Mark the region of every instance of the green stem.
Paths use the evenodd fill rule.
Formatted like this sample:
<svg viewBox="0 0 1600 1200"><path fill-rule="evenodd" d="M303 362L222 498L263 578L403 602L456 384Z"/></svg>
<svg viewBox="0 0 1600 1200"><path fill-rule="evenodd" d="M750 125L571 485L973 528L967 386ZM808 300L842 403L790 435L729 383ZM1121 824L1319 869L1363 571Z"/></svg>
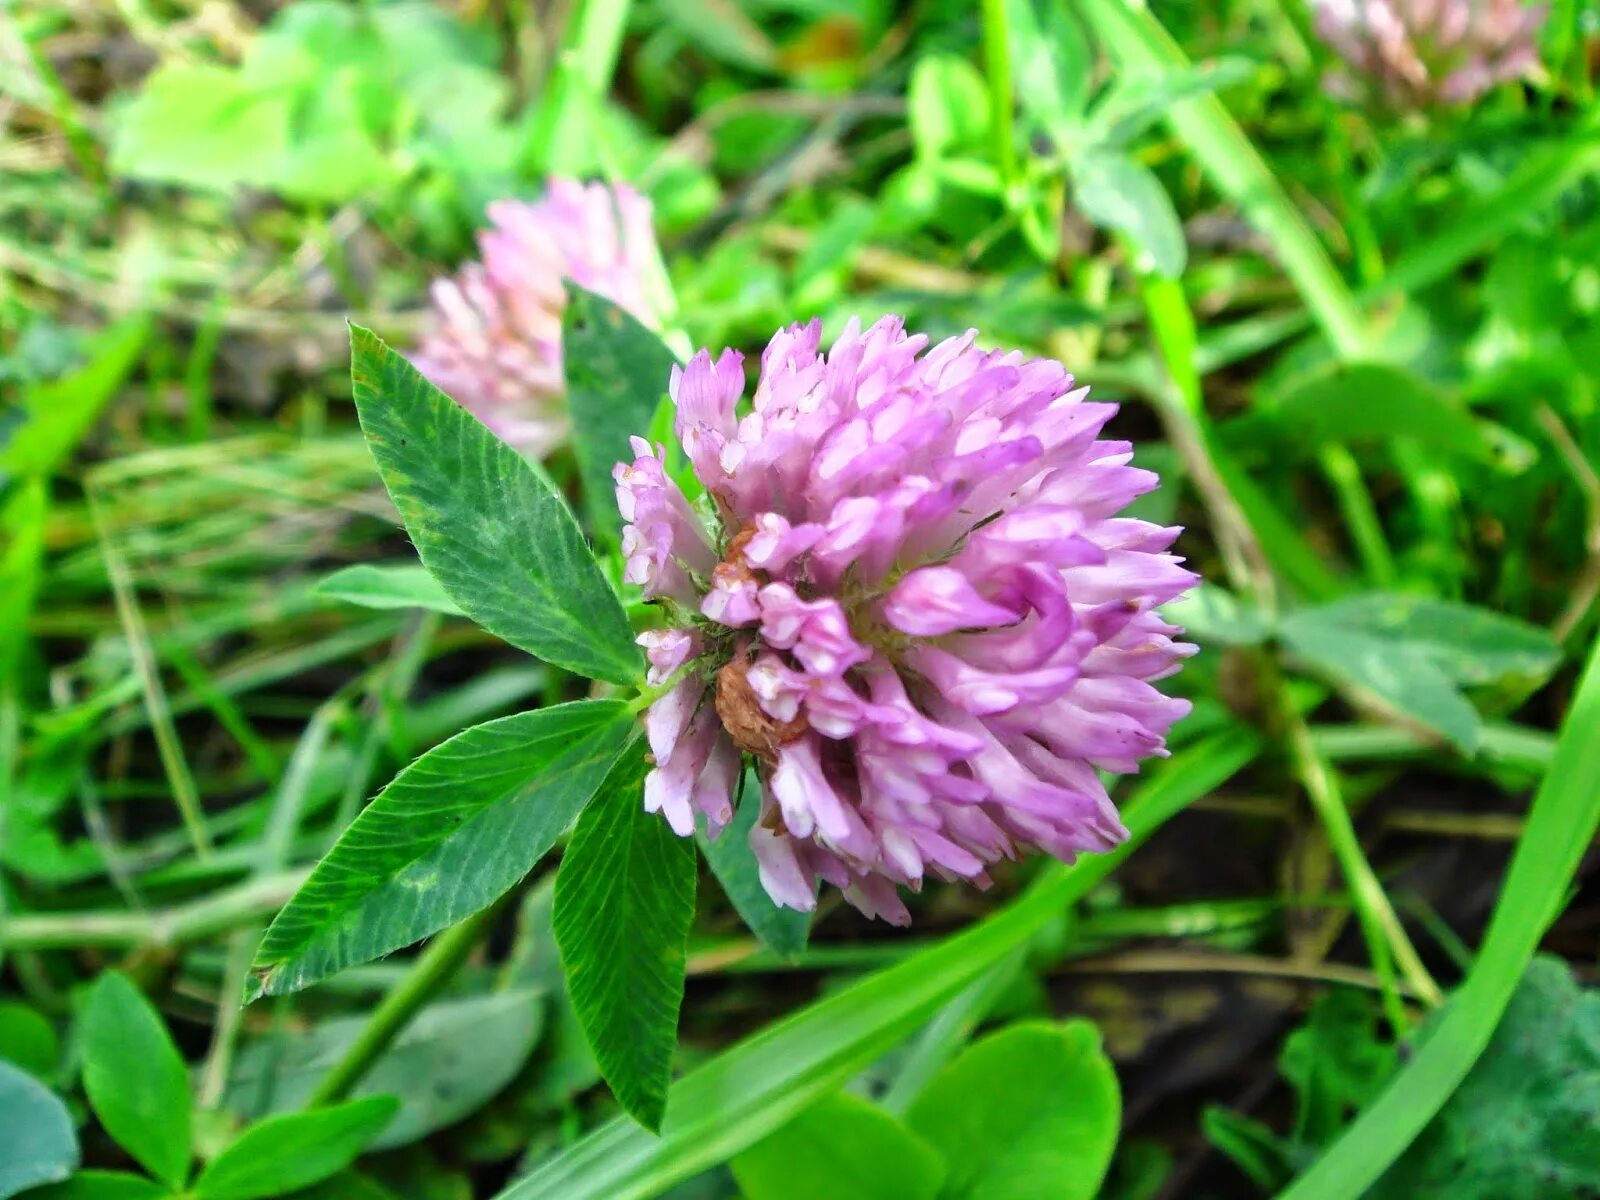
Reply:
<svg viewBox="0 0 1600 1200"><path fill-rule="evenodd" d="M113 593L114 604L123 625L129 651L144 697L146 710L157 745L157 749L186 829L189 833L197 856L204 859L214 851L203 817L198 791L179 740L168 700L130 574L120 550L108 532L97 500L95 480L86 480L85 501Z"/></svg>
<svg viewBox="0 0 1600 1200"><path fill-rule="evenodd" d="M1264 669L1290 727L1291 746L1301 778L1327 831L1330 843L1351 887L1352 897L1395 1028L1405 1028L1404 1010L1392 971L1397 960L1413 992L1431 1003L1438 1003L1441 995L1419 960L1361 849L1333 771L1316 750L1304 721L1286 693L1275 665L1267 662ZM1195 335L1193 317L1177 282L1148 279L1141 282L1151 325L1177 395L1167 416L1183 420L1195 438L1205 439L1206 420L1200 377L1194 366ZM1212 481L1202 492L1216 524L1233 583L1250 589L1260 603L1273 604L1270 574L1260 565L1259 541L1229 492L1212 467L1203 442L1184 458Z"/></svg>
<svg viewBox="0 0 1600 1200"><path fill-rule="evenodd" d="M196 1098L201 1108L211 1111L220 1107L234 1058L238 1035L242 1030L244 1007L237 999L244 994L250 966L259 938L258 929L241 929L233 934L229 942L216 1011L212 1041L199 1076Z"/></svg>
<svg viewBox="0 0 1600 1200"><path fill-rule="evenodd" d="M1171 386L1154 389L1168 432L1168 436L1211 515L1224 568L1232 584L1249 594L1267 615L1277 611L1276 588L1262 538L1226 478L1217 468L1218 457L1209 417L1205 409L1201 378L1194 362L1197 340L1195 320L1180 282L1151 274L1141 278L1140 284L1149 322Z"/></svg>
<svg viewBox="0 0 1600 1200"><path fill-rule="evenodd" d="M117 911L89 911L66 914L14 914L0 921L0 949L14 950L83 947L144 947L168 949L211 938L249 925L277 911L302 886L310 870L301 869L250 880L192 903L152 913Z"/></svg>
<svg viewBox="0 0 1600 1200"><path fill-rule="evenodd" d="M1424 967L1361 846L1333 768L1318 751L1301 716L1288 704L1281 705L1297 774L1328 835L1330 846L1350 889L1352 901L1369 948L1377 975L1386 981L1385 998L1396 1032L1403 1032L1408 1026L1397 991L1393 987L1393 967L1397 965L1412 992L1432 1007L1443 1002L1443 994Z"/></svg>
<svg viewBox="0 0 1600 1200"><path fill-rule="evenodd" d="M1270 241L1284 269L1341 358L1365 357L1372 340L1363 312L1328 255L1278 183L1270 169L1215 95L1207 95L1178 101L1167 110L1167 121L1189 147L1199 167ZM1121 66L1128 71L1165 72L1190 67L1188 59L1152 14L1123 0L1081 0L1078 7Z"/></svg>
<svg viewBox="0 0 1600 1200"><path fill-rule="evenodd" d="M991 126L996 163L1006 187L1008 202L1017 171L1013 124L1014 94L1011 67L1006 0L982 0L982 22L986 70L990 94Z"/></svg>
<svg viewBox="0 0 1600 1200"><path fill-rule="evenodd" d="M595 97L604 96L610 86L619 56L631 0L582 0L571 19L565 46L574 57L583 78Z"/></svg>
<svg viewBox="0 0 1600 1200"><path fill-rule="evenodd" d="M1392 586L1397 574L1394 559L1386 540L1381 521L1353 454L1343 445L1328 444L1318 452L1319 462L1332 487L1343 518L1369 581L1380 588Z"/></svg>
<svg viewBox="0 0 1600 1200"><path fill-rule="evenodd" d="M1375 344L1369 324L1355 296L1262 157L1216 97L1209 95L1179 101L1167 110L1167 120L1220 191L1238 205L1253 225L1270 241L1281 264L1339 358L1352 361L1371 357ZM1125 70L1161 72L1188 69L1190 62L1154 16L1121 0L1080 0L1080 8L1106 46ZM1320 456L1369 575L1381 585L1394 577L1393 561L1365 483L1348 452L1333 448Z"/></svg>
<svg viewBox="0 0 1600 1200"><path fill-rule="evenodd" d="M1437 745L1411 729L1382 725L1339 725L1314 727L1311 732L1313 743L1319 753L1331 760L1348 760L1381 762L1434 755L1439 751ZM1514 767L1540 775L1548 768L1554 748L1554 738L1547 732L1510 724L1490 722L1484 725L1480 734L1478 766Z"/></svg>
<svg viewBox="0 0 1600 1200"><path fill-rule="evenodd" d="M385 996L349 1048L317 1085L307 1100L307 1108L330 1104L345 1098L422 1006L449 980L481 938L501 907L494 904L438 935L421 953L404 979Z"/></svg>

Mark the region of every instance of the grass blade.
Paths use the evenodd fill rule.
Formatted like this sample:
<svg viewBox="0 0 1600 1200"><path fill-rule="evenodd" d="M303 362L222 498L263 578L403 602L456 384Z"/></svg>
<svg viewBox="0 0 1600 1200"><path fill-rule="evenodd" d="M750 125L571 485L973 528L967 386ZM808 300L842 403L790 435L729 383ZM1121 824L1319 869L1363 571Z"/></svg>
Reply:
<svg viewBox="0 0 1600 1200"><path fill-rule="evenodd" d="M1486 1047L1548 924L1559 914L1569 883L1600 822L1600 741L1593 732L1600 727L1600 642L1594 647L1562 729L1553 760L1531 808L1528 823L1508 871L1505 885L1474 967L1451 1000L1436 1029L1391 1084L1316 1164L1281 1196L1279 1200L1355 1200L1403 1153L1452 1093Z"/></svg>

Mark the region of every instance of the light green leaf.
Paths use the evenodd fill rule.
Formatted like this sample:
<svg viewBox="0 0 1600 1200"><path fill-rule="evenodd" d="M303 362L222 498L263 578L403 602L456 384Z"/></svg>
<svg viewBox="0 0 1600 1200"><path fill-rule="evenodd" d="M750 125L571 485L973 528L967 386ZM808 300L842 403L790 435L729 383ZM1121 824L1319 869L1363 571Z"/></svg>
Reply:
<svg viewBox="0 0 1600 1200"><path fill-rule="evenodd" d="M1272 635L1272 624L1253 605L1217 584L1203 583L1178 600L1162 606L1161 612L1164 619L1183 626L1187 634L1203 642L1234 646L1258 644Z"/></svg>
<svg viewBox="0 0 1600 1200"><path fill-rule="evenodd" d="M1289 384L1272 407L1228 425L1233 434L1253 426L1264 426L1276 432L1275 442L1291 453L1309 454L1325 443L1387 442L1405 437L1440 453L1481 461L1494 457L1493 441L1467 410L1418 377L1398 367L1376 363L1335 364Z"/></svg>
<svg viewBox="0 0 1600 1200"><path fill-rule="evenodd" d="M731 1166L745 1200L884 1200L935 1200L947 1170L939 1152L890 1113L863 1098L842 1092L823 1098L732 1160Z"/></svg>
<svg viewBox="0 0 1600 1200"><path fill-rule="evenodd" d="M938 1073L907 1113L907 1123L945 1156L951 1172L942 1195L953 1200L1093 1200L1113 1156L1121 1120L1120 1094L1115 1074L1093 1023L1076 1020L1061 1024L1031 1021L1014 1025L976 1041Z"/></svg>
<svg viewBox="0 0 1600 1200"><path fill-rule="evenodd" d="M137 96L117 114L112 126L110 165L113 172L124 177L227 191L241 185L266 186L290 147L289 125L292 96L287 90L254 87L236 71L213 64L172 61L150 74Z"/></svg>
<svg viewBox="0 0 1600 1200"><path fill-rule="evenodd" d="M1248 78L1254 73L1255 64L1243 59L1228 58L1193 66L1118 78L1096 106L1090 122L1089 141L1109 149L1123 149L1165 114L1176 103L1212 92Z"/></svg>
<svg viewBox="0 0 1600 1200"><path fill-rule="evenodd" d="M562 498L514 451L368 331L352 325L352 381L361 424L386 485L427 568L466 614L490 631L539 658L593 678L629 683L640 674L640 656L622 609L593 558Z"/></svg>
<svg viewBox="0 0 1600 1200"><path fill-rule="evenodd" d="M1059 141L1070 126L1081 122L1092 81L1093 51L1065 0L1007 0L1007 26L1018 103L1045 134Z"/></svg>
<svg viewBox="0 0 1600 1200"><path fill-rule="evenodd" d="M364 810L268 929L256 956L254 995L288 992L410 944L479 911L520 880L550 848L597 789L627 739L633 719L621 702L591 699L511 716L466 730L414 761Z"/></svg>
<svg viewBox="0 0 1600 1200"><path fill-rule="evenodd" d="M1468 755L1475 753L1482 723L1477 711L1451 680L1418 648L1321 622L1310 615L1296 613L1283 621L1281 631L1285 643L1308 668L1333 682L1351 688L1367 702L1375 702L1436 731Z"/></svg>
<svg viewBox="0 0 1600 1200"><path fill-rule="evenodd" d="M79 1171L63 1182L51 1185L29 1193L28 1200L163 1200L172 1194L169 1189L143 1176L122 1172L90 1169Z"/></svg>
<svg viewBox="0 0 1600 1200"><path fill-rule="evenodd" d="M79 1152L71 1118L63 1102L31 1075L8 1062L0 1061L0 1200L24 1190L65 1179L78 1164Z"/></svg>
<svg viewBox="0 0 1600 1200"><path fill-rule="evenodd" d="M12 674L20 649L28 635L28 622L36 601L41 582L46 522L49 511L50 488L45 478L35 477L19 483L0 507L0 532L7 539L0 551L0 683ZM0 488L5 486L4 476L0 474Z"/></svg>
<svg viewBox="0 0 1600 1200"><path fill-rule="evenodd" d="M1186 244L1183 230L1169 197L1152 171L1125 154L1107 150L1089 152L1072 163L1073 202L1092 221L1106 229L1126 236L1133 245L1144 267L1170 279L1180 277L1186 264Z"/></svg>
<svg viewBox="0 0 1600 1200"><path fill-rule="evenodd" d="M1509 679L1538 681L1558 662L1559 651L1546 632L1510 617L1451 601L1404 595L1373 594L1352 597L1293 613L1280 622L1284 643L1312 668L1338 682L1348 684L1440 732L1469 754L1475 750L1480 721L1475 710L1458 688Z"/></svg>
<svg viewBox="0 0 1600 1200"><path fill-rule="evenodd" d="M1185 748L1141 778L1121 813L1131 838L1114 853L1086 856L1071 868L1047 864L1024 896L971 927L822 999L701 1064L674 1083L659 1138L623 1116L607 1123L538 1167L502 1194L504 1200L646 1200L741 1151L778 1127L821 1097L838 1090L975 980L1004 961L1108 875L1165 820L1254 760L1260 743L1248 732L1237 729Z"/></svg>
<svg viewBox="0 0 1600 1200"><path fill-rule="evenodd" d="M370 1096L329 1107L271 1117L251 1126L207 1166L195 1184L194 1193L198 1200L261 1200L265 1197L281 1196L316 1183L345 1169L368 1147L398 1110L399 1102L390 1096Z"/></svg>
<svg viewBox="0 0 1600 1200"><path fill-rule="evenodd" d="M633 462L630 437L647 435L658 406L666 396L675 357L654 333L609 301L568 283L569 300L563 327L563 358L574 443L592 528L612 545L620 541L620 518L616 503L612 470L618 462Z"/></svg>
<svg viewBox="0 0 1600 1200"><path fill-rule="evenodd" d="M715 840L707 838L703 825L697 835L702 853L740 917L765 946L786 960L795 961L803 951L809 936L812 914L782 907L774 902L760 882L758 864L748 838L759 816L761 805L760 781L757 772L751 769L743 777L742 793L733 818Z"/></svg>
<svg viewBox="0 0 1600 1200"><path fill-rule="evenodd" d="M988 129L991 118L988 89L980 72L967 60L951 54L936 53L921 57L913 68L908 89L909 118L913 142L918 156L938 159L954 149L974 145L980 142Z"/></svg>
<svg viewBox="0 0 1600 1200"><path fill-rule="evenodd" d="M931 171L940 182L956 189L966 191L975 195L1000 199L1005 194L1005 182L998 168L989 162L967 157L947 157L934 161Z"/></svg>
<svg viewBox="0 0 1600 1200"><path fill-rule="evenodd" d="M449 615L461 615L460 609L424 566L412 564L356 564L333 572L315 585L312 594L375 609L420 608Z"/></svg>
<svg viewBox="0 0 1600 1200"><path fill-rule="evenodd" d="M49 1079L56 1070L59 1053L59 1042L54 1028L47 1018L25 1004L9 1001L0 1001L0 1060L8 1061L42 1080Z"/></svg>
<svg viewBox="0 0 1600 1200"><path fill-rule="evenodd" d="M371 90L368 80L358 66L324 67L317 85L300 92L289 113L288 152L271 165L264 182L288 199L311 203L340 204L366 192L379 191L396 180L400 174L362 116L363 93Z"/></svg>
<svg viewBox="0 0 1600 1200"><path fill-rule="evenodd" d="M1560 650L1547 631L1516 618L1471 605L1423 596L1375 593L1351 597L1294 615L1291 621L1314 621L1318 624L1350 630L1414 647L1453 681L1468 685L1485 684L1509 679L1533 683L1543 678L1559 662Z"/></svg>
<svg viewBox="0 0 1600 1200"><path fill-rule="evenodd" d="M562 860L556 883L553 922L573 1005L604 1076L623 1108L649 1129L659 1128L664 1111L685 977L688 932L694 913L696 858L693 840L676 836L661 815L643 810L643 781L649 767L640 749L627 750L579 821Z"/></svg>
<svg viewBox="0 0 1600 1200"><path fill-rule="evenodd" d="M89 993L82 1017L83 1082L91 1106L108 1134L153 1175L175 1190L182 1188L190 1162L191 1100L186 1066L163 1021L144 995L123 975L113 972L102 975Z"/></svg>
<svg viewBox="0 0 1600 1200"><path fill-rule="evenodd" d="M535 1047L542 1022L542 1007L537 993L525 987L513 990L438 1002L421 1010L371 1066L355 1089L355 1095L394 1095L401 1103L400 1111L371 1144L374 1151L404 1145L461 1120L481 1107L517 1076ZM247 1044L239 1054L224 1099L225 1106L247 1118L300 1108L369 1022L364 1015L324 1021L281 1037L269 1035Z"/></svg>

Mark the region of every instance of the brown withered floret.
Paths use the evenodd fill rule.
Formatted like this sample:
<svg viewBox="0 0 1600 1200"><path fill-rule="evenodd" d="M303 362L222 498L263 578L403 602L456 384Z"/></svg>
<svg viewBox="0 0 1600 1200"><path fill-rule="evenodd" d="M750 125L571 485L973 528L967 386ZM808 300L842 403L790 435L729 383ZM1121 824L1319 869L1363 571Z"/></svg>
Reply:
<svg viewBox="0 0 1600 1200"><path fill-rule="evenodd" d="M805 733L809 726L803 716L798 715L786 721L776 720L763 710L748 680L749 663L741 656L726 664L717 672L714 703L719 718L734 743L742 750L753 754L768 764L776 763L778 748Z"/></svg>

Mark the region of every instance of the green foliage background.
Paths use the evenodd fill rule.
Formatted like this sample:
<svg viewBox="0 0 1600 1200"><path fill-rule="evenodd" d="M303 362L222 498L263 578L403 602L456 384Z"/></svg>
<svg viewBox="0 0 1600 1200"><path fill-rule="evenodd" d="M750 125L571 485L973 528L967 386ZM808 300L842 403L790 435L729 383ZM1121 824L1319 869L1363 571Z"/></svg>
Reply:
<svg viewBox="0 0 1600 1200"><path fill-rule="evenodd" d="M1397 112L1340 104L1321 85L1333 63L1303 0L1134 5L1116 1L583 0L552 6L411 0L61 6L18 0L0 18L0 1191L52 1200L468 1200L472 1197L1005 1197L1569 1197L1600 1190L1591 842L1600 808L1600 141L1600 12L1584 0L1553 3L1533 73L1466 108ZM825 894L814 923L768 905L738 840L680 841L640 808L635 593L622 586L608 471L631 433L664 439L666 370L689 344L758 351L779 324L897 312L914 328L1054 356L1123 410L1114 428L1165 481L1137 515L1186 527L1179 546L1208 582L1171 611L1203 649L1172 686L1195 701L1167 760L1118 786L1130 845L1075 865L1019 863L982 895L934 885L915 898L909 934L868 924ZM665 344L594 296L575 292L565 328L573 444L531 467L408 368L431 280L468 258L488 200L536 194L549 174L629 180L652 199L675 303Z"/></svg>

